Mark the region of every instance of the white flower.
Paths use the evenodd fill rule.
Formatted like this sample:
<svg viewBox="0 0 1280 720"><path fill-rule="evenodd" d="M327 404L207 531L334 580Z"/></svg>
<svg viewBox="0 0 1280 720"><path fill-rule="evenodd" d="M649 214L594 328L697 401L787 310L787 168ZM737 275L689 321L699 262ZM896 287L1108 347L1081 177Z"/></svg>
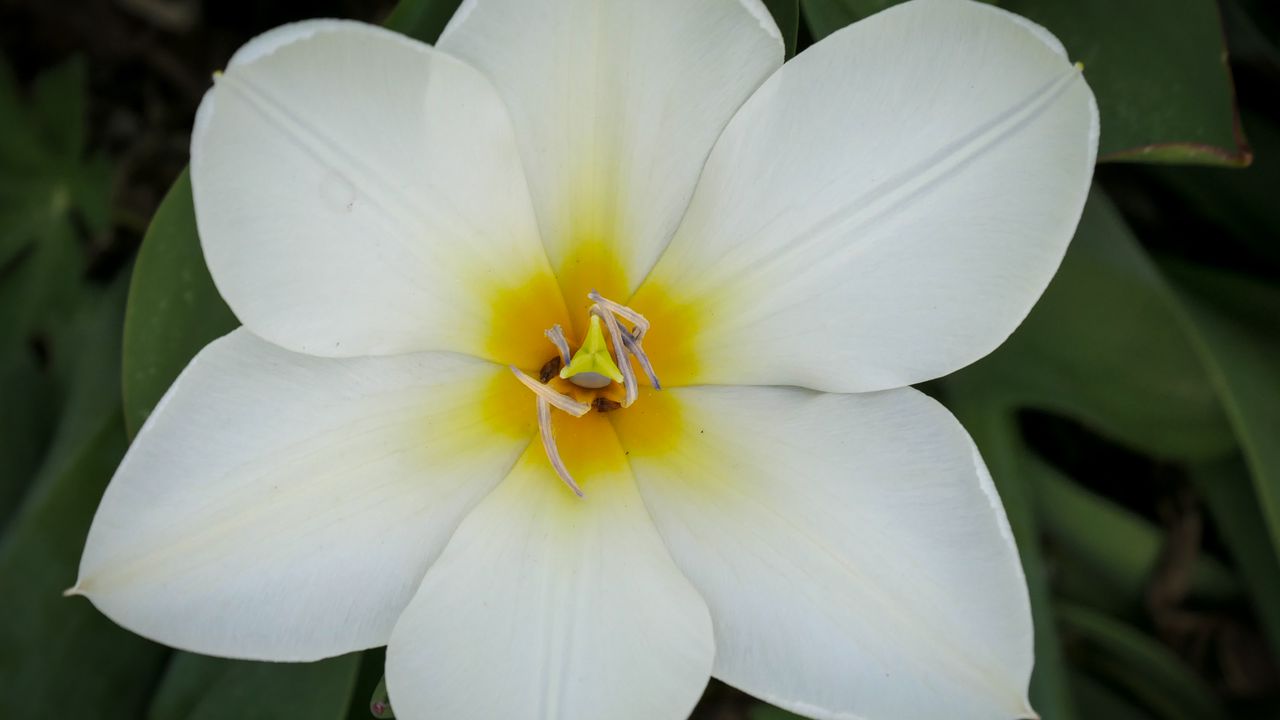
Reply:
<svg viewBox="0 0 1280 720"><path fill-rule="evenodd" d="M963 367L996 347L1023 318L1056 269L1081 212L1095 159L1098 119L1090 89L1050 33L1012 14L965 0L915 0L833 34L782 67L782 40L760 0L466 0L435 49L366 24L320 20L277 28L241 48L205 99L193 130L192 175L200 236L216 284L245 327L207 346L176 381L129 451L98 508L75 589L122 626L166 644L211 655L284 661L312 660L386 644L390 696L400 718L676 719L689 713L710 674L779 706L821 718L988 718L1026 716L1033 636L1023 575L1000 502L970 438L943 407L907 386ZM556 324L576 352L593 313L604 323L573 377L521 384L507 366L532 376L558 358ZM557 478L550 456L586 495L580 499ZM539 409L556 432L539 442ZM634 395L612 378L636 377ZM642 357L664 385L652 389Z"/></svg>

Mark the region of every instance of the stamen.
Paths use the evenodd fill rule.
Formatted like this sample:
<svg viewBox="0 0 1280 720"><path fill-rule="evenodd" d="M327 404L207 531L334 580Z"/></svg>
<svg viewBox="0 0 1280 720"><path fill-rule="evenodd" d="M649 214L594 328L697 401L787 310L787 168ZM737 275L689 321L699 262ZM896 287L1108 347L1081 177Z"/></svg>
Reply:
<svg viewBox="0 0 1280 720"><path fill-rule="evenodd" d="M623 340L623 334L615 317L603 304L599 303L592 306L590 313L602 319L609 330L619 361L618 366L622 373L625 395L622 405L625 408L633 404L638 396L638 390L634 371L627 357L626 347Z"/></svg>
<svg viewBox="0 0 1280 720"><path fill-rule="evenodd" d="M636 340L641 340L650 328L650 324L644 316L626 306L605 298L595 289L587 293L590 300L605 307L611 312L631 323L634 327L632 334Z"/></svg>
<svg viewBox="0 0 1280 720"><path fill-rule="evenodd" d="M545 384L558 374L562 366L562 362L560 356L554 356L546 363L542 367L539 372L538 379L541 383Z"/></svg>
<svg viewBox="0 0 1280 720"><path fill-rule="evenodd" d="M642 346L642 340L650 326L646 318L628 307L607 299L593 289L588 295L593 304L590 309L588 331L576 353L572 352L562 327L557 324L545 331L546 338L557 348L558 354L545 364L540 372L540 382L512 365L508 367L524 385L535 393L539 431L544 451L557 475L579 497L585 497L560 456L555 440L550 408L554 407L579 418L593 409L602 413L629 407L638 399L637 375L629 359L636 358L654 389L662 389L656 373ZM622 403L602 395L596 395L590 403L583 403L553 389L547 384L556 374L581 388L595 389L607 387L613 382L622 382L625 393ZM612 353L601 331L601 324L607 327L612 345ZM631 323L630 329L624 327L619 320Z"/></svg>
<svg viewBox="0 0 1280 720"><path fill-rule="evenodd" d="M553 468L565 484L579 497L584 497L584 493L573 479L560 456L555 442L551 418L551 405L545 397L539 396L537 400L537 412L538 424L543 448Z"/></svg>
<svg viewBox="0 0 1280 720"><path fill-rule="evenodd" d="M523 384L541 398L545 399L549 404L576 417L581 417L591 410L590 404L579 402L550 388L513 366L508 367Z"/></svg>
<svg viewBox="0 0 1280 720"><path fill-rule="evenodd" d="M640 343L640 339L628 334L623 334L623 341L628 351L637 359L646 375L653 389L657 390L661 390L661 385L653 367L642 348Z"/></svg>
<svg viewBox="0 0 1280 720"><path fill-rule="evenodd" d="M559 352L562 365L567 366L570 362L572 354L562 327L558 324L556 324L544 332L546 336L556 347Z"/></svg>

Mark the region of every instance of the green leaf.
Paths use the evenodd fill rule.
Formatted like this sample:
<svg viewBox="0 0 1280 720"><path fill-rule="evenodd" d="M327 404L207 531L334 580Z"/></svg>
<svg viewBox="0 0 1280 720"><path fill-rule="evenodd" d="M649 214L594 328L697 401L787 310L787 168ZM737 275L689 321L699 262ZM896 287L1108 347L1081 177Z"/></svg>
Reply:
<svg viewBox="0 0 1280 720"><path fill-rule="evenodd" d="M206 344L236 327L236 319L217 292L205 263L196 230L189 175L184 170L159 207L145 236L134 270L124 328L123 382L126 425L131 435L135 434L169 386L193 356Z"/></svg>
<svg viewBox="0 0 1280 720"><path fill-rule="evenodd" d="M41 159L41 147L27 107L11 70L3 55L0 55L0 167L11 168L15 167L34 168L39 166Z"/></svg>
<svg viewBox="0 0 1280 720"><path fill-rule="evenodd" d="M1107 611L1122 612L1138 607L1141 603L1149 580L1159 561L1164 541L1163 532L1149 521L1081 487L1059 472L1036 458L1027 458L1028 477L1034 477L1036 505L1045 531L1058 551L1068 556L1071 562L1059 565L1087 568L1087 586L1094 599L1102 598ZM1243 590L1234 575L1215 558L1203 554L1198 557L1191 576L1190 596L1198 600L1221 601L1239 596ZM1060 576L1069 568L1060 566Z"/></svg>
<svg viewBox="0 0 1280 720"><path fill-rule="evenodd" d="M1152 716L1106 685L1089 675L1079 672L1073 672L1071 685L1085 717L1109 720L1156 720Z"/></svg>
<svg viewBox="0 0 1280 720"><path fill-rule="evenodd" d="M150 720L222 720L228 718L239 720L337 720L344 718L359 668L360 652L311 663L275 663L229 660L180 652L175 654L156 693L146 717Z"/></svg>
<svg viewBox="0 0 1280 720"><path fill-rule="evenodd" d="M835 31L906 0L800 0L805 22L816 42Z"/></svg>
<svg viewBox="0 0 1280 720"><path fill-rule="evenodd" d="M1235 439L1194 344L1187 338L1180 307L1163 279L1104 194L1097 189L1091 193L1079 227L1059 271L1029 316L1004 345L982 360L952 376L956 382L980 384L984 393L998 395L1021 407L1031 407L1075 418L1103 436L1158 457L1174 459L1210 459L1234 453Z"/></svg>
<svg viewBox="0 0 1280 720"><path fill-rule="evenodd" d="M87 79L84 58L76 57L44 73L35 80L32 92L33 98L34 124L42 135L43 143L53 156L75 161L82 155L85 145L86 95Z"/></svg>
<svg viewBox="0 0 1280 720"><path fill-rule="evenodd" d="M0 354L0 397L4 398L3 410L0 414L0 534L2 532L28 486L28 481L38 468L54 426L56 401L54 387L50 377L38 367L32 354L16 352Z"/></svg>
<svg viewBox="0 0 1280 720"><path fill-rule="evenodd" d="M764 3L771 14L782 35L785 46L785 57L789 59L794 56L796 49L800 15L799 0L764 0Z"/></svg>
<svg viewBox="0 0 1280 720"><path fill-rule="evenodd" d="M400 0L384 22L386 27L426 43L435 43L460 4L461 0Z"/></svg>
<svg viewBox="0 0 1280 720"><path fill-rule="evenodd" d="M64 219L49 226L38 242L31 246L6 270L0 270L0 353L26 352L35 341L45 339L70 316L81 293L81 282L86 262L71 224Z"/></svg>
<svg viewBox="0 0 1280 720"><path fill-rule="evenodd" d="M1073 653L1081 665L1127 691L1158 716L1170 720L1225 720L1226 714L1221 702L1210 687L1163 644L1131 627L1099 613L1079 606L1064 605L1059 607L1058 614L1065 635L1071 637Z"/></svg>
<svg viewBox="0 0 1280 720"><path fill-rule="evenodd" d="M1268 529L1262 517L1248 472L1241 459L1232 459L1195 467L1191 471L1192 480L1205 500L1216 527L1237 565L1253 599L1253 603L1273 652L1280 657L1280 557L1269 540Z"/></svg>
<svg viewBox="0 0 1280 720"><path fill-rule="evenodd" d="M5 588L5 613L0 622L0 717L54 717L134 720L140 716L167 651L115 625L82 598L59 598L60 592L74 583L80 552L98 500L126 448L126 440L120 420L111 418L52 470L42 473L31 496L0 545L0 585Z"/></svg>
<svg viewBox="0 0 1280 720"><path fill-rule="evenodd" d="M81 157L84 145L85 83L83 62L74 60L42 73L35 81L30 102L24 102L6 66L0 61L0 353L15 343L29 343L34 332L45 331L58 320L55 311L67 308L55 302L76 294L66 289L75 287L86 260L71 222L78 218L94 233L104 233L109 227L110 167L102 158L87 160Z"/></svg>
<svg viewBox="0 0 1280 720"><path fill-rule="evenodd" d="M60 598L60 593L74 583L85 537L99 499L126 448L118 394L118 345L123 286L102 295L89 296L61 347L75 348L55 358L56 373L70 390L53 445L20 509L0 543L0 587L4 588L5 612L0 615L0 717L54 717L134 720L140 716L168 651L114 625L82 598Z"/></svg>
<svg viewBox="0 0 1280 720"><path fill-rule="evenodd" d="M1202 267L1169 264L1166 269L1180 291L1194 337L1198 339L1215 385L1234 427L1254 481L1254 490L1274 548L1280 554L1280 441L1280 335L1280 291L1274 286L1243 275Z"/></svg>
<svg viewBox="0 0 1280 720"><path fill-rule="evenodd" d="M1102 160L1117 160L1247 166L1252 158L1236 116L1235 100L1219 11L1215 0L1140 0L1118 3L1107 0L1081 0L1069 4L1054 0L1007 0L1000 5L1049 28L1063 41L1073 59L1085 63L1085 74L1097 97L1102 121L1099 155Z"/></svg>
<svg viewBox="0 0 1280 720"><path fill-rule="evenodd" d="M1268 23L1268 10L1262 5L1269 4L1274 8L1274 0L1223 0L1221 5L1233 58L1237 61L1251 62L1270 67L1271 70L1280 70L1280 29L1274 19L1274 11L1270 13L1272 21Z"/></svg>
<svg viewBox="0 0 1280 720"><path fill-rule="evenodd" d="M1084 62L1086 77L1097 98L1101 117L1100 160L1246 166L1252 157L1236 118L1234 97L1220 17L1214 0L1135 0L1117 3L1110 0L1003 0L996 4L1045 26L1063 42L1073 60ZM807 21L816 39L902 0L802 0Z"/></svg>
<svg viewBox="0 0 1280 720"><path fill-rule="evenodd" d="M1151 180L1174 195L1173 201L1179 204L1183 210L1200 217L1208 225L1205 230L1214 234L1216 242L1219 238L1241 246L1280 265L1280 219L1276 212L1276 188L1280 186L1280 124L1265 115L1244 110L1242 114L1242 121L1256 150L1256 161L1245 171L1208 167L1169 167L1149 168L1144 179Z"/></svg>

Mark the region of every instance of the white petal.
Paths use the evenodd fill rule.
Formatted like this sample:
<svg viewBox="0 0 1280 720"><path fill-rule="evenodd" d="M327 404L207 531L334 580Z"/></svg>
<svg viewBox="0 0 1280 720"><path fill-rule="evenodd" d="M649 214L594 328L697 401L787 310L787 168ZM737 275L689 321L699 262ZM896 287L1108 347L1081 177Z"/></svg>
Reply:
<svg viewBox="0 0 1280 720"><path fill-rule="evenodd" d="M792 388L710 387L668 390L643 396L632 410L612 414L643 497L675 560L710 605L717 643L715 676L767 701L815 718L915 719L942 718L985 720L1031 716L1026 696L1033 658L1029 602L1016 550L999 499L967 434L942 406L911 388L856 395L833 395Z"/></svg>
<svg viewBox="0 0 1280 720"><path fill-rule="evenodd" d="M502 413L498 397L526 395L506 369L483 361L442 354L403 355L392 358L324 359L290 353L239 329L205 348L183 372L138 435L103 497L89 534L75 592L87 595L100 610L128 629L168 645L211 655L283 661L311 660L387 643L393 624L464 514L500 481L530 441L532 411L520 402L519 413Z"/></svg>
<svg viewBox="0 0 1280 720"><path fill-rule="evenodd" d="M312 21L281 27L251 41L236 54L200 107L192 139L192 179L198 226L206 258L218 288L242 322L259 336L295 351L332 357L447 349L524 365L546 361L541 331L565 315L542 249L515 139L505 107L488 81L477 71L451 57L389 31L353 22ZM541 315L530 326L522 343L540 345L538 357L512 356L510 337L499 343L492 334L499 295L528 294L507 305L533 305Z"/></svg>
<svg viewBox="0 0 1280 720"><path fill-rule="evenodd" d="M710 673L714 648L706 605L672 563L646 512L608 422L597 412L577 420L556 412L560 450L584 487L586 499L578 499L551 470L539 443L531 447L513 472L462 524L395 628L388 650L386 672L391 701L399 717L424 718L530 720L684 720L700 696Z"/></svg>
<svg viewBox="0 0 1280 720"><path fill-rule="evenodd" d="M438 47L469 62L490 76L510 106L548 253L572 307L586 302L585 293L594 287L608 297L626 298L651 266L680 220L708 151L732 114L758 85L783 62L783 46L777 27L759 0L645 0L641 2L599 2L595 0L471 0L463 5L440 39Z"/></svg>
<svg viewBox="0 0 1280 720"><path fill-rule="evenodd" d="M665 384L790 384L846 393L903 386L951 372L992 351L1021 322L1056 270L1082 210L1096 155L1098 120L1092 93L1051 34L1020 17L967 0L916 0L889 9L830 36L795 58L765 83L732 120L711 154L681 228L644 287L629 304L654 320L655 339L667 314L693 314L702 325L686 329L669 353L649 354L659 369L689 355L701 359L686 377L663 374Z"/></svg>

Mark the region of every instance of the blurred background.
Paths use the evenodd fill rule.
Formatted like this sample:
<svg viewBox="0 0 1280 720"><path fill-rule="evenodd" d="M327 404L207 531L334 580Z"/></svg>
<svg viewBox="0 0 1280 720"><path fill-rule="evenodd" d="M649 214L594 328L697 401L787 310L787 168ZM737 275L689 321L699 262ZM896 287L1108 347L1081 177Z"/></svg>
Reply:
<svg viewBox="0 0 1280 720"><path fill-rule="evenodd" d="M1044 24L1062 39L1099 97L1103 131L1095 188L1063 267L1039 305L1006 345L974 366L923 387L959 415L983 451L1004 501L1021 550L1036 614L1037 656L1032 702L1047 720L1280 718L1280 135L1280 3L1268 0L1005 0L1000 4ZM204 343L237 325L213 289L198 248L185 169L192 114L215 72L246 39L288 20L330 15L383 23L427 42L437 36L458 0L331 0L259 2L184 0L0 0L0 611L0 718L241 718L366 720L379 694L383 655L376 650L312 664L277 665L216 660L168 650L117 628L83 600L59 597L71 585L93 510L130 437L184 364ZM766 0L794 51L894 0ZM713 680L694 717L721 720L778 720L789 716Z"/></svg>

